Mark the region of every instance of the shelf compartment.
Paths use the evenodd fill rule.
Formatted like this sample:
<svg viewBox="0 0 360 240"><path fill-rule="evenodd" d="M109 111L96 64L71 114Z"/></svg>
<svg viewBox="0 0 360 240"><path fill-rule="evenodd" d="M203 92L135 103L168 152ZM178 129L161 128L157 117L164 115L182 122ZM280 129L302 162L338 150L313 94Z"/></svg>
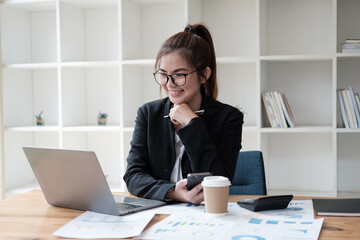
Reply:
<svg viewBox="0 0 360 240"><path fill-rule="evenodd" d="M349 193L360 195L360 187L358 183L360 182L360 176L358 171L360 168L360 150L359 148L360 136L358 132L353 132L351 133L338 133L337 136L337 176L337 187L338 193L345 195L346 193L351 194Z"/></svg>
<svg viewBox="0 0 360 240"><path fill-rule="evenodd" d="M293 61L289 62L285 61L274 61L276 62L260 61L261 88L261 92L277 91L285 94L295 120L295 126L332 126L333 99L332 66L332 61ZM267 116L263 111L262 118L262 126L266 127Z"/></svg>
<svg viewBox="0 0 360 240"><path fill-rule="evenodd" d="M264 155L266 169L267 183L268 189L274 190L287 189L293 192L301 191L306 192L326 192L335 193L335 188L336 170L333 146L333 138L331 133L294 133L290 134L276 133L262 133L262 143L265 147L263 151Z"/></svg>
<svg viewBox="0 0 360 240"><path fill-rule="evenodd" d="M340 58L342 59L338 59L337 64L337 88L345 89L349 89L347 88L352 86L354 93L359 93L360 95L360 83L359 79L360 73L360 58L354 59ZM336 99L337 105L336 103L337 112L336 110L337 116L337 126L340 127L345 127L342 118L339 105L339 101L337 96L336 94Z"/></svg>
<svg viewBox="0 0 360 240"><path fill-rule="evenodd" d="M92 1L93 4L89 5L89 1L60 1L60 16L61 52L62 62L91 61L102 61L119 60L119 46L118 42L119 26L117 1L105 1L106 4L102 4L101 1L96 2Z"/></svg>
<svg viewBox="0 0 360 240"><path fill-rule="evenodd" d="M122 59L125 60L148 59L154 59L163 42L172 35L183 30L186 24L184 9L185 10L184 1L146 1L125 0L121 1L122 31Z"/></svg>
<svg viewBox="0 0 360 240"><path fill-rule="evenodd" d="M84 150L89 151L94 151L96 154L105 176L109 184L120 185L122 184L121 163L121 158L120 147L121 143L120 138L120 133L116 132L108 132L63 132L63 147L66 149Z"/></svg>
<svg viewBox="0 0 360 240"><path fill-rule="evenodd" d="M257 24L256 1L248 0L236 1L238 0L216 1L209 1L198 0L194 1L188 1L189 16L187 21L192 24L201 22L208 26L213 38L217 57L243 57L258 56L258 41L257 34L258 26ZM231 26L236 26L236 28L232 28Z"/></svg>
<svg viewBox="0 0 360 240"><path fill-rule="evenodd" d="M360 21L359 10L360 12L360 2L356 0L337 0L337 52L340 53L342 52L341 43L344 43L346 39L360 39L360 30L357 26Z"/></svg>
<svg viewBox="0 0 360 240"><path fill-rule="evenodd" d="M120 97L119 74L119 69L107 67L105 68L62 68L62 85L63 97L62 101L63 119L63 127L76 126L97 126L97 117L100 111L108 114L107 123L108 126L119 126L120 110Z"/></svg>
<svg viewBox="0 0 360 240"><path fill-rule="evenodd" d="M4 131L4 140L5 170L5 190L16 188L23 185L35 182L35 177L26 157L23 151L22 147L26 146L49 147L55 148L59 147L59 134L56 132L14 132Z"/></svg>
<svg viewBox="0 0 360 240"><path fill-rule="evenodd" d="M154 66L141 66L127 65L123 67L123 98L126 102L124 100L123 110L124 114L123 119L123 127L135 127L135 121L138 109L145 103L165 97L167 97L165 93L160 91L160 87L155 81L153 75Z"/></svg>
<svg viewBox="0 0 360 240"><path fill-rule="evenodd" d="M256 85L256 63L240 63L238 64L218 64L217 73L218 87L219 89L218 100L222 102L239 108L239 110L243 112L244 116L244 126L255 126L257 122L256 111L257 107L256 107L259 103L257 96Z"/></svg>
<svg viewBox="0 0 360 240"><path fill-rule="evenodd" d="M5 127L25 126L36 125L34 115L44 111L45 125L58 125L58 91L57 70L34 70L12 69L3 69L3 88L7 91L3 91L4 111L4 123Z"/></svg>
<svg viewBox="0 0 360 240"><path fill-rule="evenodd" d="M1 9L1 30L2 60L3 64L32 63L48 63L57 61L56 20L56 1L46 2L31 3L21 2L17 2L2 4Z"/></svg>
<svg viewBox="0 0 360 240"><path fill-rule="evenodd" d="M318 1L306 0L301 1L291 0L260 0L260 55L290 55L313 54L329 54L333 53L333 33L334 29L332 16L333 12L333 0Z"/></svg>

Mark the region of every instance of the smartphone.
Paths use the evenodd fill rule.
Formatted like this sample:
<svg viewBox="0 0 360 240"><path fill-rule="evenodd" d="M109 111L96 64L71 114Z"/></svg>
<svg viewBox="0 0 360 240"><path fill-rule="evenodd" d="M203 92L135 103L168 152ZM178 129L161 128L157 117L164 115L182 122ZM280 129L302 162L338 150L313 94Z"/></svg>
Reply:
<svg viewBox="0 0 360 240"><path fill-rule="evenodd" d="M203 178L207 176L211 176L213 174L210 172L202 172L200 173L189 173L187 176L188 182L187 184L187 188L190 192L191 189L197 185L202 182Z"/></svg>

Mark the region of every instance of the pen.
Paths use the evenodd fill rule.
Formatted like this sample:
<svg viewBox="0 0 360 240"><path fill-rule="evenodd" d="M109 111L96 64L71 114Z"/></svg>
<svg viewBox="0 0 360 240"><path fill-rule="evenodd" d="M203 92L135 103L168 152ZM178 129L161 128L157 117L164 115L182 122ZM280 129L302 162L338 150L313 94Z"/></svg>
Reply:
<svg viewBox="0 0 360 240"><path fill-rule="evenodd" d="M193 112L196 113L198 115L199 115L203 114L205 110L198 110ZM170 115L166 115L162 118L168 118L169 116Z"/></svg>

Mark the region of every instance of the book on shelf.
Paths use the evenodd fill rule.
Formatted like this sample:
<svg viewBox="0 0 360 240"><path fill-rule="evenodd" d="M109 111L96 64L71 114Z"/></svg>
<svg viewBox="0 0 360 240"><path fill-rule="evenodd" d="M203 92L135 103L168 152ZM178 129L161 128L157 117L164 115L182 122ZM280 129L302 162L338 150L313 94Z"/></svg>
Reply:
<svg viewBox="0 0 360 240"><path fill-rule="evenodd" d="M284 93L282 93L282 97L286 106L287 111L290 117L291 122L290 127L295 127L295 123L294 118L292 112L290 108L290 106Z"/></svg>
<svg viewBox="0 0 360 240"><path fill-rule="evenodd" d="M275 117L270 104L269 98L266 94L266 93L262 92L264 93L261 93L262 98L264 105L264 107L266 111L271 127L273 128L277 127L276 124L276 122Z"/></svg>
<svg viewBox="0 0 360 240"><path fill-rule="evenodd" d="M351 100L353 108L355 113L357 125L357 128L360 128L360 115L357 105L355 98L354 92L352 87L348 87L349 93Z"/></svg>
<svg viewBox="0 0 360 240"><path fill-rule="evenodd" d="M355 93L355 98L357 106L359 112L360 114L360 98L359 100L360 96L359 98L359 93Z"/></svg>
<svg viewBox="0 0 360 240"><path fill-rule="evenodd" d="M349 110L352 118L353 124L353 128L357 128L357 122L355 113L353 104L351 98L351 94L349 90L350 89L346 89L346 91L345 91L347 95L349 107Z"/></svg>
<svg viewBox="0 0 360 240"><path fill-rule="evenodd" d="M345 40L345 43L360 43L360 39L354 39L356 38L352 39L349 38Z"/></svg>
<svg viewBox="0 0 360 240"><path fill-rule="evenodd" d="M342 88L338 88L337 91L341 115L345 128L360 128L360 107L359 94L354 92L353 88L352 87L348 87L347 89Z"/></svg>
<svg viewBox="0 0 360 240"><path fill-rule="evenodd" d="M342 45L342 49L360 49L360 43L342 43L344 44L340 44Z"/></svg>
<svg viewBox="0 0 360 240"><path fill-rule="evenodd" d="M293 119L294 118L290 116L290 112L291 113L289 108L288 103L285 103L285 95L281 93L278 93L281 105L282 108L286 119L287 124L292 128L295 127Z"/></svg>
<svg viewBox="0 0 360 240"><path fill-rule="evenodd" d="M360 49L342 49L342 53L356 53L360 52Z"/></svg>
<svg viewBox="0 0 360 240"><path fill-rule="evenodd" d="M355 124L354 122L355 116L352 115L354 114L350 106L348 95L347 92L349 91L346 89L341 89L341 91L344 103L346 115L349 122L350 129L351 128L355 128Z"/></svg>
<svg viewBox="0 0 360 240"><path fill-rule="evenodd" d="M312 199L314 208L318 216L360 216L360 198L347 198L343 199Z"/></svg>
<svg viewBox="0 0 360 240"><path fill-rule="evenodd" d="M276 92L273 92L276 102L276 104L279 110L281 125L283 128L287 128L288 127L287 124L285 117L284 110L283 110L279 96L279 93L275 91Z"/></svg>
<svg viewBox="0 0 360 240"><path fill-rule="evenodd" d="M281 128L283 127L282 124L280 114L279 108L276 103L275 96L274 98L274 94L273 92L269 92L270 99L270 103L272 108L275 115L276 124Z"/></svg>
<svg viewBox="0 0 360 240"><path fill-rule="evenodd" d="M348 119L346 115L344 103L341 91L340 87L339 89L338 87L337 92L339 105L342 119L345 126L345 128L350 128Z"/></svg>
<svg viewBox="0 0 360 240"><path fill-rule="evenodd" d="M284 93L280 93L275 91L273 92L262 92L261 94L263 102L271 127L276 128L286 128L291 127L291 128L295 127L294 119L288 102L286 98Z"/></svg>

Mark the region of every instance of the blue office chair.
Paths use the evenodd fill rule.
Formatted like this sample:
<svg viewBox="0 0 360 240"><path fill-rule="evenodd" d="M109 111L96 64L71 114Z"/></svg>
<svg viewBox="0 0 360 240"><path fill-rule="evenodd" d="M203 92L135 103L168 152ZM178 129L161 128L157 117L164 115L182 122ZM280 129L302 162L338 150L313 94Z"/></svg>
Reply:
<svg viewBox="0 0 360 240"><path fill-rule="evenodd" d="M230 188L230 195L267 195L266 185L264 165L263 160L263 156L261 151L243 151L239 153L235 172L231 187Z"/></svg>

